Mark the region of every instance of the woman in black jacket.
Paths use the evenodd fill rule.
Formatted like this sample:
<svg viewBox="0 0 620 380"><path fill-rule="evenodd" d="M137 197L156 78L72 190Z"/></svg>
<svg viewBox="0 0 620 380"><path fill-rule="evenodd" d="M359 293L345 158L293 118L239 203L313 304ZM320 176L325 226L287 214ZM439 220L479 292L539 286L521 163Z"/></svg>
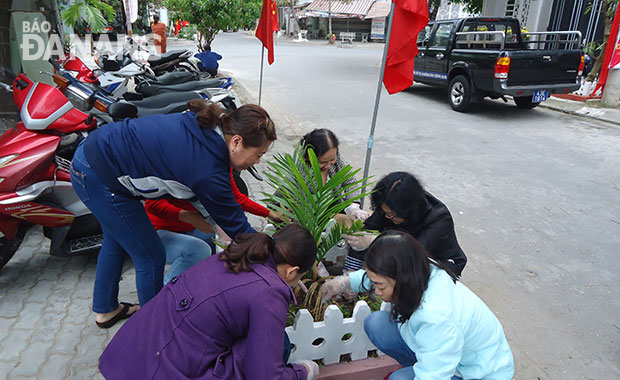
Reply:
<svg viewBox="0 0 620 380"><path fill-rule="evenodd" d="M431 194L425 191L420 183L412 174L404 172L394 172L389 174L377 183L371 196L371 201L374 212L365 222L364 229L383 231L390 230L400 230L408 233L421 243L433 259L442 263L456 275L460 276L467 260L465 254L458 243L451 214L445 205ZM374 235L346 236L351 249L345 261L345 269L350 270L357 270L361 267L366 250L375 237Z"/></svg>

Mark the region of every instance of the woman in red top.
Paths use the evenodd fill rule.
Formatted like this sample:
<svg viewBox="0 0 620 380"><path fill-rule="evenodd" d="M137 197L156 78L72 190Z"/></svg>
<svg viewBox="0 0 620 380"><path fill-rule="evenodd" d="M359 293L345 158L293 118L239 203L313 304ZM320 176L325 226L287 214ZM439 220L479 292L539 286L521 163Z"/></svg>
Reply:
<svg viewBox="0 0 620 380"><path fill-rule="evenodd" d="M176 199L163 199L159 200L146 200L145 209L150 220L162 241L166 252L166 263L171 265L164 277L164 284L168 283L173 277L177 276L185 270L210 256L215 248L212 240L215 236L215 232L211 222L204 219L193 206L190 202ZM234 180L231 167L231 186L234 198L240 204L243 211L259 216L274 219L281 219L280 214L269 210L263 206L253 201L246 195L240 192Z"/></svg>

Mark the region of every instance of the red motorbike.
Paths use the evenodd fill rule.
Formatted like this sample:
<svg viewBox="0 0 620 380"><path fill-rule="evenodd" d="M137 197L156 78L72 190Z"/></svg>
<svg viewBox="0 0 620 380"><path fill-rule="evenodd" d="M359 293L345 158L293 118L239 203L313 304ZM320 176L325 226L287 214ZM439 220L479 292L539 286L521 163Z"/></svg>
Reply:
<svg viewBox="0 0 620 380"><path fill-rule="evenodd" d="M45 236L51 239L50 254L63 257L97 252L101 245L102 235L99 223L73 191L69 173L72 157L78 145L98 124L97 120L74 107L75 102L87 103L93 94L91 89L75 80L68 74L51 74L59 88L40 82L32 82L25 74L11 75L14 79L12 86L0 83L7 90L13 92L14 100L20 110L21 121L0 136L0 269L11 259L19 247L28 229L34 225L42 225Z"/></svg>

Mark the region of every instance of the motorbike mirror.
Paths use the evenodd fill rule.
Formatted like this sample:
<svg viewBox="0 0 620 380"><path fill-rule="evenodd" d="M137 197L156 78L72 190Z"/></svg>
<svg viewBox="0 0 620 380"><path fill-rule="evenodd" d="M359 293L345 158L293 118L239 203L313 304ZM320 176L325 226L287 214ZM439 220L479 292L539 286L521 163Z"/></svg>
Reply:
<svg viewBox="0 0 620 380"><path fill-rule="evenodd" d="M0 87L2 87L5 91L9 92L13 92L13 91L12 87L4 83L0 82Z"/></svg>
<svg viewBox="0 0 620 380"><path fill-rule="evenodd" d="M61 71L62 69L62 67L60 65L54 58L50 57L48 61L57 71Z"/></svg>

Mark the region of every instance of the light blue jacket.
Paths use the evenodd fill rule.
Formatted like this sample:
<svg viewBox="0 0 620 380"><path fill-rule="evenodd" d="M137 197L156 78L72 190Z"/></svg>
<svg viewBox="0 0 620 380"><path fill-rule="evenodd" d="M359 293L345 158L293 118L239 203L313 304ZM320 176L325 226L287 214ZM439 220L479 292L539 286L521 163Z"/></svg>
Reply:
<svg viewBox="0 0 620 380"><path fill-rule="evenodd" d="M416 380L447 380L458 371L464 379L501 380L512 380L514 373L514 365L512 353L505 337L503 329L498 319L479 297L460 282L454 283L449 275L443 270L431 265L431 273L427 289L424 294L420 306L405 323L398 323L400 333L406 343L416 355L417 361L413 367ZM365 270L360 270L349 274L352 290L361 291ZM366 276L365 287L369 290L372 285Z"/></svg>

